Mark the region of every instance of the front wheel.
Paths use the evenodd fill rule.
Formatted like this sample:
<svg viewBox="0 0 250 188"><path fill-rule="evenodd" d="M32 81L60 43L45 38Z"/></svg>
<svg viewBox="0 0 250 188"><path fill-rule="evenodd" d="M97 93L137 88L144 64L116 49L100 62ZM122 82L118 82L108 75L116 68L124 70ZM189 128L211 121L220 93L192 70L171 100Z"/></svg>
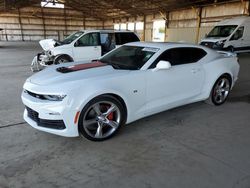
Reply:
<svg viewBox="0 0 250 188"><path fill-rule="evenodd" d="M231 86L231 82L229 76L225 75L226 76L221 76L215 83L212 89L210 96L206 101L208 104L219 105L223 104L226 100L230 92Z"/></svg>
<svg viewBox="0 0 250 188"><path fill-rule="evenodd" d="M120 101L115 98L111 96L100 96L90 101L84 108L81 113L78 126L79 128L80 133L86 138L93 141L101 141L105 140L114 136L122 125L125 124L126 116L126 114L124 108L120 102Z"/></svg>
<svg viewBox="0 0 250 188"><path fill-rule="evenodd" d="M60 55L56 57L55 56L54 63L55 64L60 64L70 62L72 62L71 58L69 56L65 55Z"/></svg>
<svg viewBox="0 0 250 188"><path fill-rule="evenodd" d="M233 46L229 46L228 49L228 51L234 53L235 51L234 47Z"/></svg>

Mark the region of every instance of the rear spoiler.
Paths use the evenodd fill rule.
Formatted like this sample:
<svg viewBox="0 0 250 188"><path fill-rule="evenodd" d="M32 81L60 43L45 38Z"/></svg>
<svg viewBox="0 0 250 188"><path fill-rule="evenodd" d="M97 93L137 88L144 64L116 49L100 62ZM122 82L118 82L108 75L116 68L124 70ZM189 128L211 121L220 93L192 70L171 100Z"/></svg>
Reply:
<svg viewBox="0 0 250 188"><path fill-rule="evenodd" d="M218 53L226 57L237 57L237 54L233 52L221 51L217 51Z"/></svg>

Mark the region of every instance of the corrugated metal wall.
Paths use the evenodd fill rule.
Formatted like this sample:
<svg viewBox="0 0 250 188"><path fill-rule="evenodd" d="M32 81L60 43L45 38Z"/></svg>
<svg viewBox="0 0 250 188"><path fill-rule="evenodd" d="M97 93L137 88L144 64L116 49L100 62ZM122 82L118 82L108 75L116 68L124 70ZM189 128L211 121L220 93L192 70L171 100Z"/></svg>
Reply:
<svg viewBox="0 0 250 188"><path fill-rule="evenodd" d="M248 2L242 2L237 3L233 3L225 4L214 6L203 7L201 11L200 27L198 33L198 41L200 41L205 35L207 33L211 30L214 25L223 19L228 18L245 15L249 15L248 8ZM178 41L180 40L195 43L197 31L197 26L198 22L197 21L198 17L197 13L197 9L188 9L190 10L178 11L172 12L170 18L170 23L166 33L167 37L166 38L167 41Z"/></svg>
<svg viewBox="0 0 250 188"><path fill-rule="evenodd" d="M249 8L249 2L243 1L245 2L231 3L214 6L203 7L201 10L200 23L198 19L198 13L199 9L190 9L179 11L174 11L169 13L169 17L168 28L166 28L166 41L174 41L172 42L180 41L184 41L194 43L196 42L196 35L198 35L197 39L200 41L205 35L207 33L211 30L214 25L223 19L230 18L238 16L249 15L248 6ZM152 24L150 28L152 31ZM198 27L199 23L201 27ZM146 37L146 39L151 39Z"/></svg>
<svg viewBox="0 0 250 188"><path fill-rule="evenodd" d="M228 18L239 16L248 16L249 12L248 8L250 3L247 1L243 1L241 2L229 3L213 6L215 5L198 8L191 8L187 9L149 15L135 18L135 20L144 21L145 26L144 31L140 31L141 39L148 41L152 41L153 35L153 22L156 20L166 19L165 41L174 42L180 41L194 43L198 42L202 38L212 29L214 25L223 19ZM128 19L123 19L115 20L115 23L126 23L131 20L130 18Z"/></svg>
<svg viewBox="0 0 250 188"><path fill-rule="evenodd" d="M16 40L22 40L29 41L38 40L46 38L52 38L60 40L73 32L83 29L103 29L104 25L103 21L88 18L84 18L81 12L68 9L42 8L34 8L28 7L17 10L15 13L7 14L0 14L0 28L3 28L4 30L0 32L0 40L9 40L7 41Z"/></svg>

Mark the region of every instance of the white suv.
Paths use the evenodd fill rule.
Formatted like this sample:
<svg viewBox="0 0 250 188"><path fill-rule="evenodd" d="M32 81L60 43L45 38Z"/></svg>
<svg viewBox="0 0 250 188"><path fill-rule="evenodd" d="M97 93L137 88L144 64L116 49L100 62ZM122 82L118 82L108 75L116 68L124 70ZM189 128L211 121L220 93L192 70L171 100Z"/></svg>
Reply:
<svg viewBox="0 0 250 188"><path fill-rule="evenodd" d="M31 71L38 71L45 67L49 65L75 61L88 62L98 58L113 49L125 43L139 41L139 37L133 32L129 31L124 31L102 30L82 30L84 31L79 31L72 34L60 42L56 41L53 39L46 39L39 42L41 46L44 50L44 52L38 54L34 58L31 65Z"/></svg>

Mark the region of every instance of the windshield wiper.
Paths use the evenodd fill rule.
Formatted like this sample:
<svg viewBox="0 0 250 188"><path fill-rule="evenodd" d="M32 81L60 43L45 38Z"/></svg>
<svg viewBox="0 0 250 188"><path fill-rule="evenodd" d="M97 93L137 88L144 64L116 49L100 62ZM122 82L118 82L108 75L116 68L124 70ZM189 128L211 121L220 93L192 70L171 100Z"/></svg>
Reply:
<svg viewBox="0 0 250 188"><path fill-rule="evenodd" d="M139 68L135 66L132 66L124 64L115 63L101 60L99 60L100 62L110 65L115 69L131 70L138 70Z"/></svg>

